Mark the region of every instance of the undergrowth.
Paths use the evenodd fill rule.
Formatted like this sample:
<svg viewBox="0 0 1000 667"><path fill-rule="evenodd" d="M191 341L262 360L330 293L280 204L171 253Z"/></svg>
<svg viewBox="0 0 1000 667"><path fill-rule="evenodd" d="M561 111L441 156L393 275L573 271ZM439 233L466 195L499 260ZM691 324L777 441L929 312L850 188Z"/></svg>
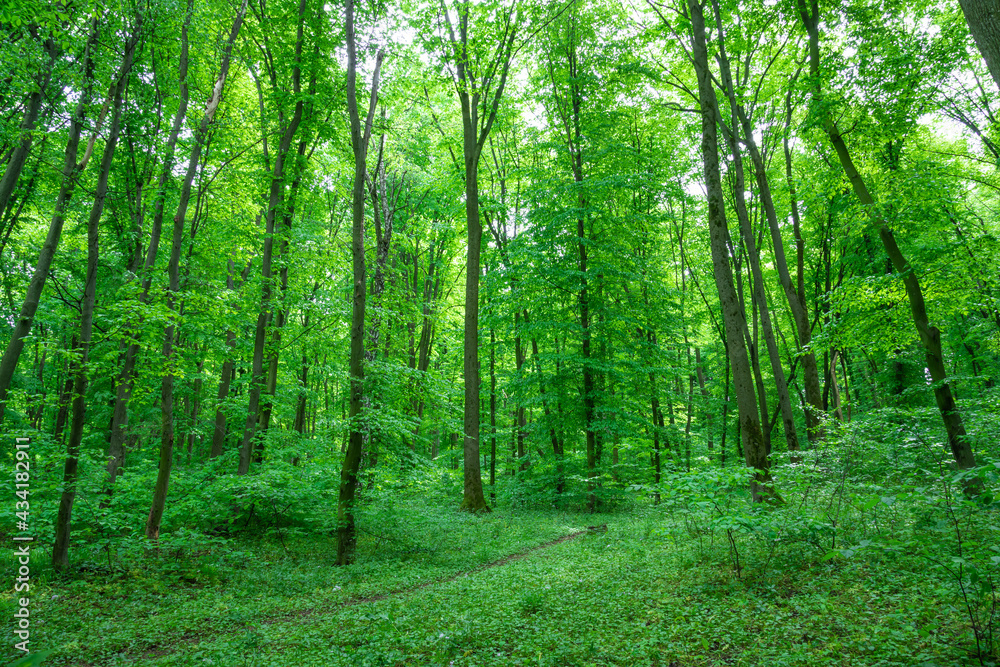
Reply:
<svg viewBox="0 0 1000 667"><path fill-rule="evenodd" d="M833 433L825 445L777 463L773 473L784 503L765 507L748 503L746 470L696 457L691 471L674 469L656 486L607 483L599 491L606 514L584 514L585 499L571 466L533 471L500 481L495 512L476 517L456 511L462 481L458 470L419 466L375 479L358 510L359 543L355 565L334 568L335 467L332 463L276 464L251 477L224 476L229 461L179 474L161 538L155 544L140 537L150 471L129 470L108 506L82 504L71 573L61 577L43 568L34 573L32 645L53 650L45 665L653 665L657 666L760 665L996 665L1000 638L996 586L1000 578L1000 509L994 499L1000 465L981 452L981 468L960 473L945 465L946 453L913 423L896 423L882 415ZM568 481L565 498L552 494L548 484L556 473ZM11 619L14 592L6 592L2 614ZM973 476L982 481L982 493L965 493Z"/></svg>

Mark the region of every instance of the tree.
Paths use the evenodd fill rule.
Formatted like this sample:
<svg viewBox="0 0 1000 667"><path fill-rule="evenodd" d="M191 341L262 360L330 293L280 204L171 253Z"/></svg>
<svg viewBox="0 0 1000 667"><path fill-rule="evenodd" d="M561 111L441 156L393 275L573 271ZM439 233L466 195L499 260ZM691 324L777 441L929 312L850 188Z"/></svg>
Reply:
<svg viewBox="0 0 1000 667"><path fill-rule="evenodd" d="M1000 7L990 0L959 0L964 15L976 44L985 61L997 87L1000 91Z"/></svg>
<svg viewBox="0 0 1000 667"><path fill-rule="evenodd" d="M910 307L912 319L924 348L927 368L933 382L935 399L945 427L951 452L960 468L967 469L975 466L975 459L961 415L958 411L944 362L940 330L930 324L925 300L919 277L904 255L896 240L894 232L877 206L863 176L859 173L839 127L824 105L820 74L819 25L819 11L818 0L812 0L808 7L805 0L797 0L798 11L809 38L810 71L813 83L813 102L823 128L833 147L855 194L866 209L895 271L902 279Z"/></svg>
<svg viewBox="0 0 1000 667"><path fill-rule="evenodd" d="M247 0L243 0L234 19L222 56L213 88L195 135L173 223L171 239L171 251L167 268L169 279L167 295L167 307L172 309L177 306L175 301L180 290L180 258L187 212L193 183L210 126L221 101L230 66L233 48L243 22L247 6ZM174 391L174 369L168 366L161 383L161 441L159 451L159 467L150 510L145 527L145 536L150 539L157 539L165 504L173 461L174 433L173 395ZM162 351L162 355L168 364L173 360L175 346L175 324L172 320L165 328Z"/></svg>
<svg viewBox="0 0 1000 667"><path fill-rule="evenodd" d="M718 139L717 120L719 112L709 68L704 13L699 0L689 0L688 7L692 33L692 49L691 54L698 80L698 95L701 108L701 122L702 136L701 149L708 195L708 214L714 274L722 308L728 354L733 373L738 409L741 441L747 466L755 471L751 491L755 503L777 497L771 484L770 465L759 420L748 357L742 331L746 326L741 306L734 287L726 242L727 226L718 158Z"/></svg>
<svg viewBox="0 0 1000 667"><path fill-rule="evenodd" d="M97 19L90 28L90 36L84 48L83 62L84 94L72 118L65 152L60 186L47 234L36 264L9 342L0 361L0 425L4 417L8 391L24 345L24 340L30 332L39 303L61 236L67 212L79 177L86 167L92 153L89 146L81 160L77 161L80 139L83 127L84 114L92 94L94 58L92 54L97 38ZM95 137L100 125L99 121L95 129Z"/></svg>
<svg viewBox="0 0 1000 667"><path fill-rule="evenodd" d="M360 418L364 402L364 351L366 295L367 290L364 248L365 185L367 153L378 96L379 74L384 53L380 51L377 56L374 70L368 111L362 127L357 104L357 56L354 0L345 0L345 25L348 56L347 83L347 99L354 164L352 196L352 237L353 297L350 342L350 424L349 439L341 474L337 523L337 565L347 565L353 561L356 542L354 505L365 430Z"/></svg>
<svg viewBox="0 0 1000 667"><path fill-rule="evenodd" d="M81 307L78 359L74 360L73 399L71 429L64 466L63 489L56 521L52 558L53 568L64 571L69 565L68 557L72 511L77 489L78 459L85 423L90 350L92 341L94 311L96 298L99 251L99 227L107 194L109 177L120 133L123 95L130 72L142 25L142 14L137 12L132 33L126 40L124 56L117 79L112 85L111 101L112 115L97 184L87 226L87 263L85 284Z"/></svg>
<svg viewBox="0 0 1000 667"><path fill-rule="evenodd" d="M477 19L475 27L488 33L487 15L467 0L459 0L453 17L445 0L441 0L440 20L447 30L443 46L445 50L444 59L449 68L461 106L467 235L463 371L464 383L464 488L461 508L474 513L490 511L483 494L479 454L480 424L479 327L479 286L481 267L482 224L480 214L478 171L481 154L497 116L513 58L520 17L516 2L499 9L497 22L492 26L495 33L486 38L494 45L491 51L483 53L470 41L470 13Z"/></svg>

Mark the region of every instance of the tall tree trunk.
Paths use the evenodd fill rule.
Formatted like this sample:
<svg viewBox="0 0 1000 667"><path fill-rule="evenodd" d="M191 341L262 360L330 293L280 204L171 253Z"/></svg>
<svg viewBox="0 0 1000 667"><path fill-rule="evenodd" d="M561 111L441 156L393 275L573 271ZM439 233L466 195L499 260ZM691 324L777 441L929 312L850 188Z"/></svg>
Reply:
<svg viewBox="0 0 1000 667"><path fill-rule="evenodd" d="M227 328L226 335L226 344L227 354L222 366L217 396L216 411L210 457L215 458L222 454L227 433L227 417L224 410L223 403L229 396L231 384L234 374L235 361L233 355L236 339L235 331ZM228 264L227 281L227 288L231 293L236 287L233 275L235 271L234 261L230 259ZM243 276L244 281L250 269L249 262Z"/></svg>
<svg viewBox="0 0 1000 667"><path fill-rule="evenodd" d="M272 263L274 259L274 240L277 217L281 211L284 202L287 162L292 143L303 117L305 102L301 94L302 49L304 42L304 25L307 6L306 0L300 0L298 8L297 32L295 47L295 60L291 72L293 92L296 101L292 115L284 127L272 170L265 224L265 236L262 259L262 289L261 304L256 326L248 402L248 409L240 449L237 473L242 476L249 472L258 425L267 426L270 415L270 400L261 408L261 392L266 391L271 397L276 386L277 358L268 356L268 378L264 372L264 360L268 338L267 329L274 314ZM279 325L283 324L283 316L279 308Z"/></svg>
<svg viewBox="0 0 1000 667"><path fill-rule="evenodd" d="M781 362L766 296L760 264L760 255L755 239L754 231L748 214L744 195L745 189L744 166L736 132L736 104L728 62L724 51L722 33L720 32L720 55L719 60L722 64L723 79L727 88L733 110L732 115L732 127L726 132L733 161L733 172L735 180L735 195L737 216L750 271L754 298L760 316L762 331L775 384L788 451L798 451L799 446L786 378ZM718 22L721 28L721 16Z"/></svg>
<svg viewBox="0 0 1000 667"><path fill-rule="evenodd" d="M60 186L47 235L43 244L19 314L15 323L10 340L0 362L0 425L4 418L8 391L27 336L30 332L40 299L60 238L67 211L79 176L84 169L89 158L88 152L78 164L78 149L84 121L84 116L92 98L94 62L92 53L97 41L97 20L95 17L84 53L83 65L84 77L84 89L70 122L69 132Z"/></svg>
<svg viewBox="0 0 1000 667"><path fill-rule="evenodd" d="M802 360L807 436L810 442L821 442L824 438L821 388L816 357L811 345L811 325L805 293L804 270L804 242L801 231L797 192L792 171L792 159L789 139L792 117L791 88L786 97L786 116L783 148L785 159L785 174L789 191L790 209L796 248L796 282L793 286L784 254L784 250L769 189L761 185L762 201L766 190L768 194L766 205L779 276L794 318ZM751 154L759 154L755 143L750 143ZM752 135L745 122L745 135ZM762 180L759 176L757 181L766 183L766 174ZM763 174L763 168L757 167Z"/></svg>
<svg viewBox="0 0 1000 667"><path fill-rule="evenodd" d="M181 48L178 72L179 87L178 106L164 152L164 160L154 198L154 214L150 232L150 239L142 271L143 281L138 302L143 306L147 303L152 282L152 272L156 261L162 230L167 185L172 174L176 145L186 114L189 98L188 73L189 51L188 29L193 15L193 0L188 0L184 22L181 29ZM139 342L132 342L127 345L116 384L116 393L108 444L108 455L106 468L109 493L116 480L119 469L124 460L126 435L128 424L128 408L131 398L135 372L135 365L139 350Z"/></svg>
<svg viewBox="0 0 1000 667"><path fill-rule="evenodd" d="M743 312L735 291L726 242L727 227L718 157L718 139L716 121L719 114L709 68L703 10L698 0L688 0L693 37L692 52L698 83L702 122L702 140L701 145L708 196L708 213L714 273L722 307L728 352L735 382L742 443L746 465L755 471L750 487L754 502L777 497L771 483L770 464L766 451L754 393L752 376L743 335L744 323Z"/></svg>
<svg viewBox="0 0 1000 667"><path fill-rule="evenodd" d="M368 178L369 190L372 202L372 214L376 235L376 247L373 277L370 285L368 298L372 306L370 319L367 325L367 342L365 346L365 366L375 360L379 350L382 321L382 299L386 284L385 279L392 239L394 222L399 196L405 184L403 179L394 173L387 179L384 151L386 134L382 132L380 140L377 162L373 172ZM370 422L366 424L361 465L372 473L368 477L368 488L374 485L374 470L377 466L379 438L373 438L375 425ZM373 401L381 400L379 389L371 386L365 395L364 412L370 412ZM386 335L386 357L388 357L388 343L390 338ZM385 125L385 106L382 111L382 124Z"/></svg>
<svg viewBox="0 0 1000 667"><path fill-rule="evenodd" d="M354 504L363 445L364 427L360 420L364 398L364 354L366 287L364 245L365 181L367 151L377 99L379 76L383 52L377 54L368 112L362 127L357 102L357 62L354 14L354 0L346 0L346 32L348 56L347 87L347 101L350 120L352 146L354 158L354 176L352 194L352 235L353 303L350 342L350 400L348 444L341 473L337 525L337 565L346 565L352 563L356 544Z"/></svg>
<svg viewBox="0 0 1000 667"><path fill-rule="evenodd" d="M932 380L935 399L945 427L953 456L960 469L975 468L975 457L960 414L957 408L944 363L939 328L930 325L922 290L917 274L901 252L891 228L881 214L863 178L858 172L838 126L827 114L823 116L823 126L858 199L865 207L878 230L881 241L896 273L902 277L913 320L925 352L926 365ZM819 36L818 29L819 15L818 0L811 0L811 11L805 6L805 0L797 0L800 14L809 36L811 72L817 86L813 93L817 107L822 108L823 97L819 85ZM982 482L976 482L974 486L980 486Z"/></svg>
<svg viewBox="0 0 1000 667"><path fill-rule="evenodd" d="M974 40L985 61L998 90L1000 90L1000 5L996 4L995 0L958 0Z"/></svg>
<svg viewBox="0 0 1000 667"><path fill-rule="evenodd" d="M63 487L56 521L52 557L53 569L64 570L69 566L68 557L72 511L75 499L78 476L78 459L85 423L89 357L92 336L99 254L99 224L103 213L111 168L120 132L123 94L129 74L142 23L142 13L137 13L133 34L126 45L120 72L112 93L113 113L87 227L87 270L81 312L78 358L75 363L75 372L71 427L63 475Z"/></svg>
<svg viewBox="0 0 1000 667"><path fill-rule="evenodd" d="M531 341L534 369L538 382L538 389L543 408L543 412L548 428L551 446L556 465L556 491L557 495L561 494L565 485L563 467L563 445L558 436L554 423L549 401L546 396L545 380L542 371L538 342L536 337L532 336ZM527 325L529 320L528 311L524 310L524 320Z"/></svg>
<svg viewBox="0 0 1000 667"><path fill-rule="evenodd" d="M811 327L804 302L800 301L791 280L763 158L754 138L750 120L742 106L737 101L728 59L721 38L719 59L726 94L730 103L732 124L730 144L739 173L736 178L742 181L742 161L736 141L741 140L746 144L753 164L761 204L768 222L780 281L794 318L803 352L802 361L808 403L806 407L807 433L811 440L818 440L820 419L814 412L820 408L818 373L814 354L808 348ZM759 256L748 248L754 279L754 287L758 302L762 304L761 315L767 346L778 391L780 408L789 451L799 449L788 391L773 335L762 289L757 289L760 272ZM718 0L713 0L717 27L721 36L723 29ZM742 196L742 189L738 183L738 198ZM742 127L742 137L737 136ZM744 239L748 238L744 229Z"/></svg>
<svg viewBox="0 0 1000 667"><path fill-rule="evenodd" d="M583 390L584 426L587 451L588 491L588 511L595 512L597 503L595 492L599 446L596 430L596 405L597 383L592 362L590 296L588 289L588 241L586 231L585 209L589 206L584 192L582 112L584 92L580 77L576 38L576 15L571 15L565 50L569 79L567 100L560 94L554 71L554 65L550 65L550 76L554 98L566 143L570 166L577 194L577 207L579 212L576 222L578 273L579 278L577 302L581 334L580 342Z"/></svg>
<svg viewBox="0 0 1000 667"><path fill-rule="evenodd" d="M490 332L490 423L491 435L490 458L490 502L495 505L496 499L496 490L495 486L496 476L496 450L497 440L496 417L496 362L495 355L496 337L494 328L491 327Z"/></svg>
<svg viewBox="0 0 1000 667"><path fill-rule="evenodd" d="M695 346L695 351L696 373L701 394L704 401L704 407L703 407L707 433L707 448L710 453L713 448L713 433L712 435L713 421L710 403L711 398L706 386L705 377L701 360L700 348Z"/></svg>
<svg viewBox="0 0 1000 667"><path fill-rule="evenodd" d="M177 209L173 221L171 252L167 270L169 276L166 303L167 309L172 311L180 290L180 257L184 235L185 220L193 183L211 122L220 103L231 60L232 50L243 22L248 0L243 0L233 24L222 58L219 71L200 124L195 133L195 139L182 186ZM174 370L171 365L174 357L175 323L172 319L165 328L162 354L166 362L166 371L161 384L161 439L159 453L159 467L150 510L145 527L145 534L148 539L157 539L167 494L172 463L174 442L173 399Z"/></svg>
<svg viewBox="0 0 1000 667"><path fill-rule="evenodd" d="M500 25L501 38L485 63L472 61L469 52L469 11L459 11L457 36L445 0L441 0L442 17L448 31L447 56L455 65L453 82L460 102L463 128L463 149L467 238L463 367L464 396L463 497L460 509L474 513L490 511L483 494L479 453L480 391L478 327L479 321L479 285L481 265L480 258L483 228L480 216L478 185L478 168L481 154L496 118L506 84L518 31L518 17L513 6L495 18ZM475 63L483 66L481 71L476 68ZM485 115L480 117L481 105Z"/></svg>
<svg viewBox="0 0 1000 667"><path fill-rule="evenodd" d="M650 428L653 438L652 464L654 475L654 484L656 488L653 495L654 500L654 504L659 504L660 500L659 486L661 481L661 462L660 439L662 418L656 384L656 376L654 372L649 372L650 390L651 424Z"/></svg>
<svg viewBox="0 0 1000 667"><path fill-rule="evenodd" d="M522 400L517 402L516 411L517 446L516 455L521 462L519 467L522 471L528 469L528 463L525 457L526 411ZM520 333L520 325L521 313L518 309L515 313L515 354L516 376L520 381L523 377L526 356Z"/></svg>
<svg viewBox="0 0 1000 667"><path fill-rule="evenodd" d="M59 50L51 39L45 42L43 46L47 59L41 73L41 80L37 82L36 88L31 93L25 106L25 112L19 129L21 134L20 139L12 150L2 177L0 181L0 215L5 212L26 161L30 152L33 136L51 76L53 67L59 55Z"/></svg>

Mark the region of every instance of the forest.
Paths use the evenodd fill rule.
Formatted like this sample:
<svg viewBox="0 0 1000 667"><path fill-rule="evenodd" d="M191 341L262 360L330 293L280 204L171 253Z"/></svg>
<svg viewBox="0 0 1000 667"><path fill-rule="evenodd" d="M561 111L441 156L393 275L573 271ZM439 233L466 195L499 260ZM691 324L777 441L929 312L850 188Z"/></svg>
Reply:
<svg viewBox="0 0 1000 667"><path fill-rule="evenodd" d="M4 0L0 5L0 432L3 641L0 662L13 665L356 665L935 666L1000 664L1000 108L1000 10L994 0L375 0Z"/></svg>

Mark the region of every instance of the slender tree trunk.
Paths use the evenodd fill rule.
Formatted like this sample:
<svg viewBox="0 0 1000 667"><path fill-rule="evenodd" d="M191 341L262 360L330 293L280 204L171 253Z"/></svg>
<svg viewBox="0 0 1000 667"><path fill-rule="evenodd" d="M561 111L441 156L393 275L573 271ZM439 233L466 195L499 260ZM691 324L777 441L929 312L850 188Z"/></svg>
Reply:
<svg viewBox="0 0 1000 667"><path fill-rule="evenodd" d="M262 259L262 294L255 334L248 408L240 450L237 473L242 476L249 472L258 424L266 428L270 417L270 399L261 409L261 393L265 390L271 397L276 386L277 358L269 355L268 362L268 378L264 373L264 365L267 342L267 327L271 323L274 312L272 263L274 259L274 240L277 217L282 210L285 198L287 162L292 143L303 117L305 102L301 94L302 50L304 42L304 25L307 6L306 0L299 0L297 30L292 78L293 95L297 98L292 115L283 129L277 153L273 164L265 223L265 236ZM278 324L284 324L282 312L279 305ZM262 450L258 449L258 460L262 454ZM279 333L275 344L280 343Z"/></svg>
<svg viewBox="0 0 1000 667"><path fill-rule="evenodd" d="M346 565L352 563L356 544L354 504L363 445L364 427L360 420L364 398L364 350L366 291L364 239L365 179L368 146L378 93L379 73L383 56L382 50L377 55L367 116L362 127L357 104L357 63L354 15L354 0L346 0L346 32L348 52L347 99L351 131L351 141L354 158L354 175L352 195L352 235L353 303L350 348L350 403L348 444L341 473L338 508L337 535L338 548L336 565Z"/></svg>
<svg viewBox="0 0 1000 667"><path fill-rule="evenodd" d="M0 424L3 424L8 391L27 336L30 332L40 299L60 238L67 211L79 176L84 169L89 158L89 153L78 163L78 149L84 121L84 116L92 97L94 64L92 52L97 40L97 19L94 20L85 50L83 63L84 77L84 89L70 122L69 135L65 152L60 186L47 235L43 244L19 314L15 323L10 340L0 362Z"/></svg>
<svg viewBox="0 0 1000 667"><path fill-rule="evenodd" d="M496 340L495 331L491 326L490 333L490 418L491 436L490 459L490 500L491 504L495 504L496 500L496 491L495 487L496 475L496 448L497 440L496 417L496 374L495 369L496 363L495 356L495 350Z"/></svg>
<svg viewBox="0 0 1000 667"><path fill-rule="evenodd" d="M99 226L108 189L108 181L120 131L123 92L132 66L132 62L141 27L141 14L137 13L132 37L126 45L120 73L112 94L113 106L113 116L101 164L101 169L87 226L88 253L86 279L81 308L79 358L75 363L75 372L71 427L63 476L63 488L56 520L52 559L53 569L64 570L69 566L68 556L72 511L75 499L78 474L78 459L85 423L89 357L92 336L99 254Z"/></svg>
<svg viewBox="0 0 1000 667"><path fill-rule="evenodd" d="M225 82L229 69L233 47L244 19L247 3L243 0L233 24L223 55L219 71L194 141L173 223L171 253L168 265L169 282L166 297L166 307L172 311L180 289L180 256L183 243L185 220L193 183L211 122L220 103ZM171 366L174 357L175 329L174 319L165 328L162 354L167 363L167 369L161 384L161 437L158 474L154 489L153 498L144 533L148 539L157 539L168 489L173 456L174 438L173 409L173 394L174 370Z"/></svg>
<svg viewBox="0 0 1000 667"><path fill-rule="evenodd" d="M480 391L478 323L481 239L483 230L480 215L478 187L478 166L483 147L489 136L504 92L518 30L518 18L513 7L495 18L503 27L502 36L483 72L475 70L469 57L469 38L468 11L458 13L458 35L445 4L442 0L442 19L447 23L449 56L455 63L454 85L460 102L463 127L463 148L467 242L463 367L464 396L463 497L460 509L474 513L490 511L483 494L479 453ZM480 105L487 113L480 123Z"/></svg>
<svg viewBox="0 0 1000 667"><path fill-rule="evenodd" d="M657 488L653 495L654 500L654 504L659 504L660 498L659 486L661 481L661 467L660 434L662 430L660 424L662 420L656 383L656 377L654 372L649 373L651 405L651 430L653 437L652 465L654 474L654 484Z"/></svg>
<svg viewBox="0 0 1000 667"><path fill-rule="evenodd" d="M516 408L517 450L517 456L520 461L520 467L522 471L527 470L529 464L525 458L526 411L522 401L518 401ZM520 333L520 325L521 313L518 309L515 313L515 355L516 375L519 381L523 376L526 356Z"/></svg>
<svg viewBox="0 0 1000 667"><path fill-rule="evenodd" d="M754 300L760 315L762 328L780 408L788 451L797 451L799 446L786 379L773 329L760 266L760 256L745 201L745 184L742 154L739 148L737 129L738 118L737 105L728 58L725 52L721 18L717 0L713 0L719 32L719 59L722 76L731 107L731 127L727 128L720 118L720 124L724 127L733 159L734 191L738 221L750 271ZM765 441L769 440L765 432Z"/></svg>
<svg viewBox="0 0 1000 667"><path fill-rule="evenodd" d="M992 0L958 0L961 7L974 40L985 61L998 90L1000 90L1000 7Z"/></svg>
<svg viewBox="0 0 1000 667"><path fill-rule="evenodd" d="M538 342L536 337L532 336L531 342L535 371L538 381L538 389L549 434L551 446L556 466L556 491L557 495L561 494L565 485L563 467L563 445L558 436L554 423L549 401L546 396L545 380L542 371ZM529 320L528 311L524 310L524 320L527 325Z"/></svg>
<svg viewBox="0 0 1000 667"><path fill-rule="evenodd" d="M821 442L824 438L821 388L816 357L811 345L811 325L805 293L804 272L804 242L801 231L797 192L792 171L792 159L789 141L792 113L791 88L786 97L786 119L783 140L786 179L789 191L790 209L796 248L796 282L793 286L784 255L784 250L769 189L767 189L769 206L765 203L775 252L775 258L781 282L795 322L802 362L807 432L808 439L812 442ZM751 149L752 153L760 154L753 143ZM753 136L751 132L745 128L745 134ZM763 179L757 179L766 183L766 174ZM765 191L761 185L761 193Z"/></svg>
<svg viewBox="0 0 1000 667"><path fill-rule="evenodd" d="M167 183L172 175L176 145L186 114L189 98L189 89L187 75L189 58L188 49L188 31L193 12L193 0L188 0L184 24L181 29L181 49L178 72L179 84L179 102L164 152L165 156L154 198L154 214L150 232L150 239L143 268L143 282L138 301L142 306L147 303L152 282L152 273L156 260L162 231ZM107 481L109 494L116 480L119 469L124 460L126 433L128 426L128 408L131 398L135 372L135 365L139 350L139 343L133 342L127 345L116 385L116 393L108 444Z"/></svg>
<svg viewBox="0 0 1000 667"><path fill-rule="evenodd" d="M234 330L228 329L226 333L226 343L227 355L222 366L217 396L216 410L210 458L215 458L222 455L227 434L227 418L223 404L229 396L231 384L234 374L235 361L233 355L236 339ZM236 287L234 279L235 265L231 258L228 265L227 282L227 289L232 292ZM250 267L249 262L243 276L244 281Z"/></svg>
<svg viewBox="0 0 1000 667"><path fill-rule="evenodd" d="M42 106L51 76L53 67L59 55L59 51L52 40L46 40L44 47L47 56L47 60L42 70L41 79L30 95L26 104L23 119L19 128L20 132L20 138L11 152L7 164L0 182L0 214L6 212L8 204L30 152L34 132Z"/></svg>
<svg viewBox="0 0 1000 667"><path fill-rule="evenodd" d="M802 356L808 403L806 409L807 429L810 439L817 439L819 420L813 412L819 408L818 377L814 355L808 348L811 328L804 302L800 301L792 284L763 158L753 137L753 129L745 110L737 101L727 56L721 41L719 58L725 90L730 104L732 125L730 143L737 169L737 198L742 199L742 159L739 155L738 138L746 144L752 160L762 207L766 216L774 249L776 268L798 330L800 343L806 352ZM799 448L787 387L776 346L760 278L759 254L748 247L756 297L761 306L761 315L766 342L777 387L784 429L789 450L794 451ZM721 36L723 28L718 0L713 0L717 27ZM741 220L744 239L752 239ZM737 127L742 127L742 137L738 136Z"/></svg>
<svg viewBox="0 0 1000 667"><path fill-rule="evenodd" d="M855 165L837 124L827 116L823 121L825 129L856 195L869 213L878 230L881 241L896 273L902 278L910 306L912 317L925 352L926 365L931 376L936 402L944 423L953 457L961 469L975 468L975 457L960 414L957 408L945 367L939 329L930 325L922 290L917 274L901 252L891 228L878 211L875 201ZM813 94L817 104L822 105L822 95L819 87L819 44L818 29L819 15L818 0L811 0L811 11L806 8L805 0L797 0L801 17L809 35L811 74L818 85ZM981 481L972 486L981 486Z"/></svg>
<svg viewBox="0 0 1000 667"><path fill-rule="evenodd" d="M701 394L704 401L704 415L706 424L707 436L707 448L710 453L713 449L713 433L712 435L713 421L710 403L711 399L705 383L705 377L701 360L700 348L695 347L695 351L696 373Z"/></svg>
<svg viewBox="0 0 1000 667"><path fill-rule="evenodd" d="M718 140L716 122L718 115L717 103L709 69L704 17L702 7L697 0L688 0L693 37L692 52L698 82L702 121L702 141L701 145L707 189L710 236L714 273L722 307L728 351L736 388L742 442L746 465L754 470L751 491L754 502L777 497L771 483L770 464L766 451L753 388L753 381L743 335L744 323L742 310L735 291L726 242L727 227L718 157Z"/></svg>

